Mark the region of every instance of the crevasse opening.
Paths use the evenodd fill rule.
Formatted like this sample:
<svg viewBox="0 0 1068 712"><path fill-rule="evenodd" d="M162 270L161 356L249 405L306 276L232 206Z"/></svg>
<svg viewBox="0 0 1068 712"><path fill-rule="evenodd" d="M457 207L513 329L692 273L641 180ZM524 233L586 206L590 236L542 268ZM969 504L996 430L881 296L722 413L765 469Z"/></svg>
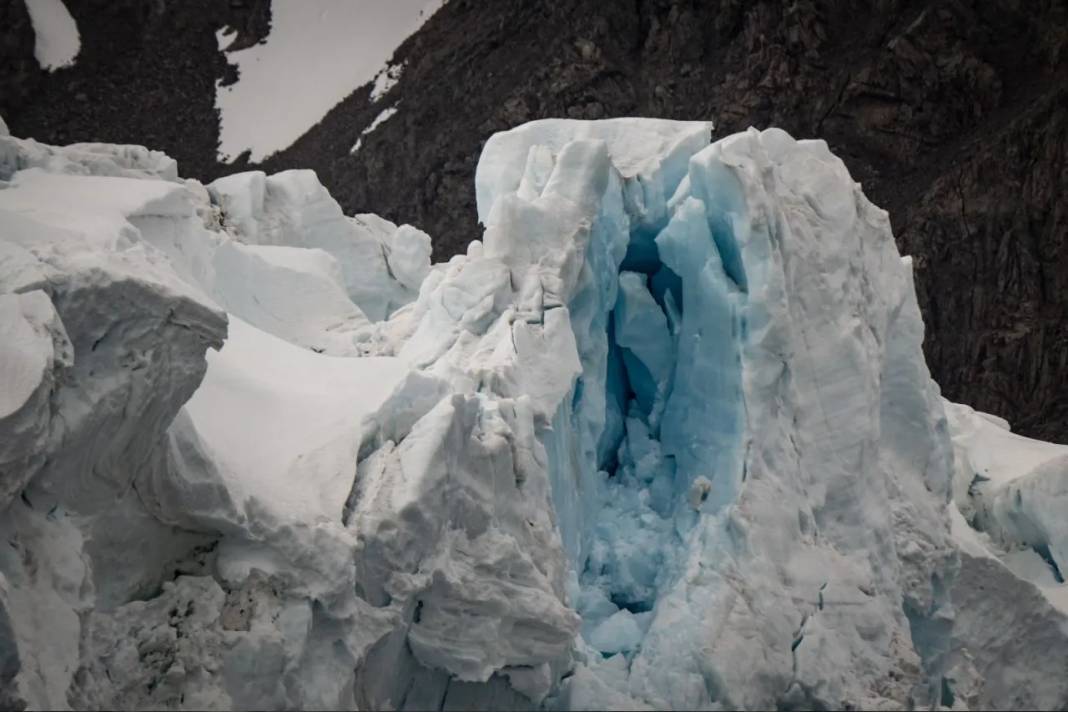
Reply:
<svg viewBox="0 0 1068 712"><path fill-rule="evenodd" d="M545 439L557 519L574 574L569 595L582 620L581 637L585 644L605 657L621 654L629 661L638 653L657 612L657 602L678 577L688 534L701 513L715 513L736 498L741 480L744 407L741 384L741 347L745 276L733 229L744 203L729 188L718 191L714 177L690 181L676 170L673 184L663 186L662 195L675 195L661 219L652 225L634 210L617 182L612 180L590 233L583 286L568 305L584 372L560 407ZM690 172L703 168L690 163Z"/></svg>

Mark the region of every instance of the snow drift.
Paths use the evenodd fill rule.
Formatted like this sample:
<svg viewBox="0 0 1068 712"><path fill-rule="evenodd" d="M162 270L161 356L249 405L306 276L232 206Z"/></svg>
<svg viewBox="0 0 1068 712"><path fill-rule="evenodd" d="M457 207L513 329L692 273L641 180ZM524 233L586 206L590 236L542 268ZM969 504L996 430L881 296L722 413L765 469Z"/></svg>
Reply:
<svg viewBox="0 0 1068 712"><path fill-rule="evenodd" d="M32 707L439 709L1058 707L1068 700L1057 652L1068 649L1062 574L1068 543L1061 513L1068 473L1065 448L1017 438L996 420L943 401L926 368L909 260L898 255L885 212L871 205L824 143L755 129L710 143L710 123L619 119L599 122L539 121L490 138L477 169L477 194L484 235L447 263L430 266L427 235L368 214L347 219L310 171L237 174L206 186L179 178L172 160L141 148L83 144L59 149L0 135L0 499L5 552L0 558L0 700Z"/></svg>

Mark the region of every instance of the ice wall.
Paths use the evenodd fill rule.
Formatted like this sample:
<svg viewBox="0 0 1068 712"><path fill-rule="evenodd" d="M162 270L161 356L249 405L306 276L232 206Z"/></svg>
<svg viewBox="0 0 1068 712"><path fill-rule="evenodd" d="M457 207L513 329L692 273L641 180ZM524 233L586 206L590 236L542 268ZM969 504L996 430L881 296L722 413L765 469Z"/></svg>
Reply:
<svg viewBox="0 0 1068 712"><path fill-rule="evenodd" d="M448 467L429 488L405 477L401 534L380 524L360 536L389 559L375 569L381 606L405 596L416 601L410 638L416 661L476 682L538 664L569 672L557 686L548 675L530 699L552 707L861 706L933 701L940 688L953 611L947 593L957 563L946 520L953 461L940 400L921 358L922 329L907 264L897 255L885 213L872 206L822 142L796 142L781 131L749 132L707 146L708 125L621 120L605 122L540 121L494 137L486 145L476 181L486 236L429 281L406 317L416 323L400 354L460 391L474 392L478 410L529 399L530 410L503 430L513 452L533 452L532 468L519 468L504 497L523 500L530 526L555 523L547 540L513 530L496 499L503 485L488 472ZM475 605L466 585L413 591L403 570L454 580L449 567L462 559L444 534L454 528L473 542L496 530L519 544L512 565L465 547L487 585L529 558L546 579L524 584L557 596L581 615L576 621L517 600L506 612ZM397 492L397 473L419 471L408 450L452 438L458 403L434 416L444 422L435 435L397 431L364 460L369 470L357 480L352 521L383 521L383 499L363 496L361 487ZM483 624L494 629L528 609L559 642L579 632L570 664L562 647L520 651L501 645L455 645ZM456 610L465 610L466 629L444 637Z"/></svg>

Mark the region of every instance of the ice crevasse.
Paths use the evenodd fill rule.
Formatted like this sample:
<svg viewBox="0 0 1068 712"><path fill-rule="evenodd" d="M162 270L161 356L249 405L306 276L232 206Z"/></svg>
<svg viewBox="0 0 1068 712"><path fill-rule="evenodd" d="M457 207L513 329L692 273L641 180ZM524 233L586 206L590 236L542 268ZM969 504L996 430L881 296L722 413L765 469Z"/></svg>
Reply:
<svg viewBox="0 0 1068 712"><path fill-rule="evenodd" d="M516 709L727 709L1056 707L1068 700L1068 684L1048 650L1068 652L1062 572L1068 539L1061 515L1068 459L1063 447L1017 438L1000 422L943 400L926 369L910 264L896 250L886 212L872 205L823 141L796 141L781 130L749 131L711 142L710 123L618 119L535 121L489 139L475 175L482 238L446 263L431 265L428 236L369 214L348 219L309 171L236 174L205 186L180 179L172 160L146 149L88 144L57 148L0 135L0 376L0 527L9 545L0 556L0 700L37 707Z"/></svg>

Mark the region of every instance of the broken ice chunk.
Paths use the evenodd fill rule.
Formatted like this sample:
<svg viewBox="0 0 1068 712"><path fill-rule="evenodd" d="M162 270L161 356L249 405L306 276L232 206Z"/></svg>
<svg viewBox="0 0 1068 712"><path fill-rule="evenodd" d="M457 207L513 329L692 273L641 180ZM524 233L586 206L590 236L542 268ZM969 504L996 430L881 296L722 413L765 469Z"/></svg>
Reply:
<svg viewBox="0 0 1068 712"><path fill-rule="evenodd" d="M708 496L712 489L712 483L706 476L698 476L691 485L689 493L689 500L691 507L695 510L700 510L702 504L707 500Z"/></svg>
<svg viewBox="0 0 1068 712"><path fill-rule="evenodd" d="M402 225L393 233L387 257L390 270L399 283L417 293L423 280L429 272L432 246L430 237L424 232L409 225Z"/></svg>
<svg viewBox="0 0 1068 712"><path fill-rule="evenodd" d="M597 649L604 653L612 654L636 649L640 643L643 634L637 617L630 611L623 608L605 620L591 633L589 642Z"/></svg>

